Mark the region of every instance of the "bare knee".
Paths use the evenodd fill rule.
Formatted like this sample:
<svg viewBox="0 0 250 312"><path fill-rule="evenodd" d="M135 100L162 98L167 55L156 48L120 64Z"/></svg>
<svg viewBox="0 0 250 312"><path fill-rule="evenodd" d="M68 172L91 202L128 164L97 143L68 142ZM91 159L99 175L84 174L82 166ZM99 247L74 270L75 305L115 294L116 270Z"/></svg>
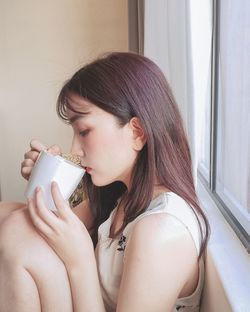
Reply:
<svg viewBox="0 0 250 312"><path fill-rule="evenodd" d="M0 223L14 211L17 210L22 209L26 207L26 205L25 203L17 202L0 202Z"/></svg>
<svg viewBox="0 0 250 312"><path fill-rule="evenodd" d="M11 274L18 268L22 268L20 274L26 275L26 279L23 279L20 288L16 289L17 295L22 291L28 292L28 285L29 278L32 278L35 287L34 294L37 292L44 311L59 311L72 312L72 303L70 287L65 267L62 261L35 230L30 221L27 209L14 211L14 212L5 219L0 228L0 263L11 269L4 272ZM12 283L8 286L13 289L15 283ZM32 282L30 279L30 287ZM0 286L0 294L2 290ZM3 272L2 267L0 272ZM8 275L5 279L8 280Z"/></svg>
<svg viewBox="0 0 250 312"><path fill-rule="evenodd" d="M14 202L0 201L0 209L6 209L15 210L20 208L24 208L26 205L25 203L19 202Z"/></svg>

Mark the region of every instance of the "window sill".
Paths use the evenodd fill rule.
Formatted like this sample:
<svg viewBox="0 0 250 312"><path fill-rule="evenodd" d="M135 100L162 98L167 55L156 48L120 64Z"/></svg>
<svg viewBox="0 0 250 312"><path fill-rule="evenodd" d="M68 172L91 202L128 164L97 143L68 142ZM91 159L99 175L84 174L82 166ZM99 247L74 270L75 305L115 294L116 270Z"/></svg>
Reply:
<svg viewBox="0 0 250 312"><path fill-rule="evenodd" d="M250 303L250 298L249 294L250 290L250 257L246 250L213 201L204 186L199 181L198 183L197 190L200 201L207 215L211 228L211 234L207 249L206 266L206 274L205 285L202 302L202 312L223 311L234 311L245 312L249 311Z"/></svg>

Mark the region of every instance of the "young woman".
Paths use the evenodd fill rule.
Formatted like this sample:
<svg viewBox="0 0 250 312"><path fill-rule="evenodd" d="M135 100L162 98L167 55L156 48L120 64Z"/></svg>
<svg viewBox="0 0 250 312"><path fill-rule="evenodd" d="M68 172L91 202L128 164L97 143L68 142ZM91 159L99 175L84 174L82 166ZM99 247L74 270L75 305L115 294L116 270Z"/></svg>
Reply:
<svg viewBox="0 0 250 312"><path fill-rule="evenodd" d="M16 210L2 221L0 245L2 252L2 272L14 258L18 259L9 269L9 273L2 273L7 286L0 288L3 311L99 311L198 311L204 276L203 257L208 238L209 226L197 198L193 181L190 153L180 114L168 84L159 68L151 61L145 57L130 53L111 53L81 68L63 87L58 97L57 110L60 117L71 125L74 131L72 153L81 156L81 165L87 170L83 180L85 199L81 204L72 210L63 199L56 184L52 182L52 193L58 211L56 215L47 209L43 199L42 189L37 188L35 200L29 200L26 207ZM22 175L28 178L39 152L46 147L39 142L33 141L22 165ZM22 267L17 288L8 278L13 276L17 266ZM48 278L59 284L54 290L46 282ZM6 309L13 303L13 298L17 298L15 303L19 308ZM13 232L20 237L18 243L14 242ZM9 292L15 293L11 301ZM54 153L61 152L54 147ZM24 303L28 297L30 303ZM20 235L17 227L22 230Z"/></svg>

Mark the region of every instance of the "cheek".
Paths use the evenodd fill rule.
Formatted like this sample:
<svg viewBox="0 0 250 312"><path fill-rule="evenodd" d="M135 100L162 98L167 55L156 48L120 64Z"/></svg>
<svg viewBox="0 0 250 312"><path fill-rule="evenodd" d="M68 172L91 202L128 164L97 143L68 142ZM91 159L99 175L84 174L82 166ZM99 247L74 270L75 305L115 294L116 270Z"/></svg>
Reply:
<svg viewBox="0 0 250 312"><path fill-rule="evenodd" d="M112 128L108 129L106 126L105 130L93 132L86 140L84 145L84 149L86 154L86 160L90 161L90 165L97 166L104 171L112 169L113 167L118 169L118 166L124 166L131 165L131 163L134 159L137 156L132 147L132 141L128 133L122 129Z"/></svg>
<svg viewBox="0 0 250 312"><path fill-rule="evenodd" d="M124 136L122 132L121 135L110 136L110 139L106 141L104 145L105 153L104 157L106 161L106 163L110 165L115 170L125 170L132 165L136 157L136 154L132 147L132 143L128 136Z"/></svg>
<svg viewBox="0 0 250 312"><path fill-rule="evenodd" d="M95 170L92 173L92 182L97 186L101 186L106 185L118 180L126 181L132 169L137 155L135 151L132 149L130 140L121 136L112 134L102 137L102 140L94 142L97 144L93 145L92 151L89 154L90 163L92 164Z"/></svg>
<svg viewBox="0 0 250 312"><path fill-rule="evenodd" d="M105 147L105 148L110 150L110 152L112 152L116 154L122 153L127 151L128 152L131 148L131 143L128 137L120 130L115 130L118 132L112 131L114 132L110 132L108 136L105 136L104 140L103 138L103 144Z"/></svg>
<svg viewBox="0 0 250 312"><path fill-rule="evenodd" d="M124 138L119 133L116 129L104 129L103 131L99 131L93 134L90 138L90 135L86 144L86 148L93 152L103 152L107 153L109 150L110 152L114 151L124 144L126 144L126 142L124 142Z"/></svg>

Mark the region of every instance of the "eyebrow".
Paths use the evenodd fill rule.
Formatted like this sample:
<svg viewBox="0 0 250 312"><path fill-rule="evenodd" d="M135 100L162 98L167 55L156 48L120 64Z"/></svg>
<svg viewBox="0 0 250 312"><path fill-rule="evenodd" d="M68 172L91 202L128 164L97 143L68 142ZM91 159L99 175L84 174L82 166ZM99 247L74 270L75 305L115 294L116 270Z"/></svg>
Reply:
<svg viewBox="0 0 250 312"><path fill-rule="evenodd" d="M70 104L71 103L67 102L67 108L76 114L74 115L70 118L68 120L70 124L74 123L77 120L81 118L85 117L85 116L90 114L90 111L86 111L84 112L78 111L74 109L73 108ZM75 102L71 100L73 103Z"/></svg>
<svg viewBox="0 0 250 312"><path fill-rule="evenodd" d="M73 123L77 120L82 118L89 114L89 112L79 112L75 115L74 115L70 118L69 119L69 123L71 124Z"/></svg>

